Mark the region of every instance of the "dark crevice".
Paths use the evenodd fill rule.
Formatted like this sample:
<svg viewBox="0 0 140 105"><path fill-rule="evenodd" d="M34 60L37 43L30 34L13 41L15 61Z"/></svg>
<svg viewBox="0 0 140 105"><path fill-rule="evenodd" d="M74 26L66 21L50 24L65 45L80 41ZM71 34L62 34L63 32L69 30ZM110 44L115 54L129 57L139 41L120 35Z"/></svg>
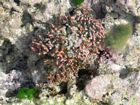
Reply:
<svg viewBox="0 0 140 105"><path fill-rule="evenodd" d="M30 88L35 87L35 83L33 82L32 78L28 78L26 82L25 80L25 82L21 84L21 87L25 87Z"/></svg>
<svg viewBox="0 0 140 105"><path fill-rule="evenodd" d="M98 75L98 73L97 69L81 69L80 71L79 69L78 76L78 77L76 81L76 85L79 91L83 90L85 87L85 86L89 80L90 80L94 77Z"/></svg>
<svg viewBox="0 0 140 105"><path fill-rule="evenodd" d="M15 3L19 6L21 1L19 0L14 0Z"/></svg>
<svg viewBox="0 0 140 105"><path fill-rule="evenodd" d="M60 90L59 94L66 94L68 92L67 89L67 84L68 86L67 82L62 82L60 85L61 90Z"/></svg>
<svg viewBox="0 0 140 105"><path fill-rule="evenodd" d="M96 5L93 5L93 10L95 11L96 19L101 19L105 18L106 14L107 13L105 7L101 4L103 3L100 3Z"/></svg>

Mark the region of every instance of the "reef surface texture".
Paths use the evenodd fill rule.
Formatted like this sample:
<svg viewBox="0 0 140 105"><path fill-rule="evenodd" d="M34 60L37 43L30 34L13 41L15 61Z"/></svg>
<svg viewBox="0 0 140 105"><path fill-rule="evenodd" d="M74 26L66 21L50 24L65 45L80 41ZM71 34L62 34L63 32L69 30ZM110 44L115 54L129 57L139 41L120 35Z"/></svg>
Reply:
<svg viewBox="0 0 140 105"><path fill-rule="evenodd" d="M103 39L105 38L105 31L100 21L95 19L94 19L90 11L80 8L82 9L78 9L74 10L72 16L68 16L58 17L52 21L55 23L48 23L47 27L47 31L38 31L35 33L35 37L33 37L32 42L31 49L40 56L42 56L44 60L44 64L49 68L47 69L52 69L52 72L55 71L57 72L53 74L49 74L48 79L50 81L58 80L60 81L64 81L68 80L66 78L71 74L77 75L76 74L79 69L86 68L84 67L86 64L90 64L90 59L95 55L99 53L99 52L102 48Z"/></svg>
<svg viewBox="0 0 140 105"><path fill-rule="evenodd" d="M0 105L75 105L140 105L140 30L140 0L0 0ZM122 41L126 41L122 48L116 50L116 49L106 44L106 38L110 35L108 42L114 43L116 47L122 45ZM118 39L120 35L121 40ZM117 32L117 34L111 34Z"/></svg>

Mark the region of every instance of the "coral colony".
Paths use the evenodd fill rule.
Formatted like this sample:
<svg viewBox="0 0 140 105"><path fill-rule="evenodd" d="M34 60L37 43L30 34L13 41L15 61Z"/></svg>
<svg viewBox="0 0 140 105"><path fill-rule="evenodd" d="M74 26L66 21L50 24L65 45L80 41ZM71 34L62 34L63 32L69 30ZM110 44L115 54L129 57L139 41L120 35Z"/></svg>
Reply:
<svg viewBox="0 0 140 105"><path fill-rule="evenodd" d="M103 40L105 37L105 32L104 28L100 22L99 20L93 18L93 16L89 10L85 9L78 8L73 11L73 13L67 16L62 16L56 17L56 18L53 23L48 23L47 30L45 31L39 32L41 31L36 32L35 36L33 37L31 47L32 51L36 53L41 57L44 59L44 63L48 68L48 70L52 70L48 73L47 77L48 81L52 83L55 82L59 82L66 81L69 77L70 79L70 75L76 75L79 69L83 67L84 67L87 62L92 56L97 55L102 48L102 44Z"/></svg>

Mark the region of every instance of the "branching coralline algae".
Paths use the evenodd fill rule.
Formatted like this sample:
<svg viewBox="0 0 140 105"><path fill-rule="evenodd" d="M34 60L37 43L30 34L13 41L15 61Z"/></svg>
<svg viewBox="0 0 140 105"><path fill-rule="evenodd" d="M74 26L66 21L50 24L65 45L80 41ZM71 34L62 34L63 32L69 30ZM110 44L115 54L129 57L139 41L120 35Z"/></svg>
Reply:
<svg viewBox="0 0 140 105"><path fill-rule="evenodd" d="M105 32L104 28L99 20L93 18L93 16L89 10L81 8L79 8L74 10L72 14L67 16L62 16L56 17L52 23L48 23L47 30L43 31L39 31L35 33L35 35L32 40L31 48L33 52L37 53L39 56L43 58L44 62L44 63L48 68L49 72L47 76L47 80L50 82L60 82L65 81L70 78L71 75L76 75L78 71L80 68L84 68L90 58L99 53L99 51L102 47L102 43L104 38L105 38Z"/></svg>

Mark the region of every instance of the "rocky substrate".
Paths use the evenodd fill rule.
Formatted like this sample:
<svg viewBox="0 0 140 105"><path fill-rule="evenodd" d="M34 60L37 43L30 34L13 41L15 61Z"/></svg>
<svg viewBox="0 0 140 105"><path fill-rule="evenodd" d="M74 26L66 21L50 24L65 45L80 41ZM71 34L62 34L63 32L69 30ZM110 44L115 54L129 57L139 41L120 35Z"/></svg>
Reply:
<svg viewBox="0 0 140 105"><path fill-rule="evenodd" d="M140 55L140 8L140 1L138 0L85 0L81 7L91 10L95 18L100 20L105 28L106 32L110 31L114 25L132 23L133 27L133 33L130 38L126 46L120 51L112 51L111 53L113 58L111 59L102 58L100 62L97 61L97 56L92 59L89 66L86 66L83 71L79 71L77 76L73 76L66 82L56 85L52 84L48 86L46 78L47 70L42 59L36 54L31 50L30 45L32 39L37 32L42 29L44 30L47 29L47 22L51 22L54 17L60 16L64 16L69 13L72 14L72 11L75 7L70 0L5 0L1 0L0 3L0 104L5 105L13 105L26 104L33 105L37 104L42 105L72 105L102 105L106 104L117 105L140 105ZM37 99L30 100L26 99L20 99L16 98L17 90L21 87L36 87L40 89L40 93Z"/></svg>

